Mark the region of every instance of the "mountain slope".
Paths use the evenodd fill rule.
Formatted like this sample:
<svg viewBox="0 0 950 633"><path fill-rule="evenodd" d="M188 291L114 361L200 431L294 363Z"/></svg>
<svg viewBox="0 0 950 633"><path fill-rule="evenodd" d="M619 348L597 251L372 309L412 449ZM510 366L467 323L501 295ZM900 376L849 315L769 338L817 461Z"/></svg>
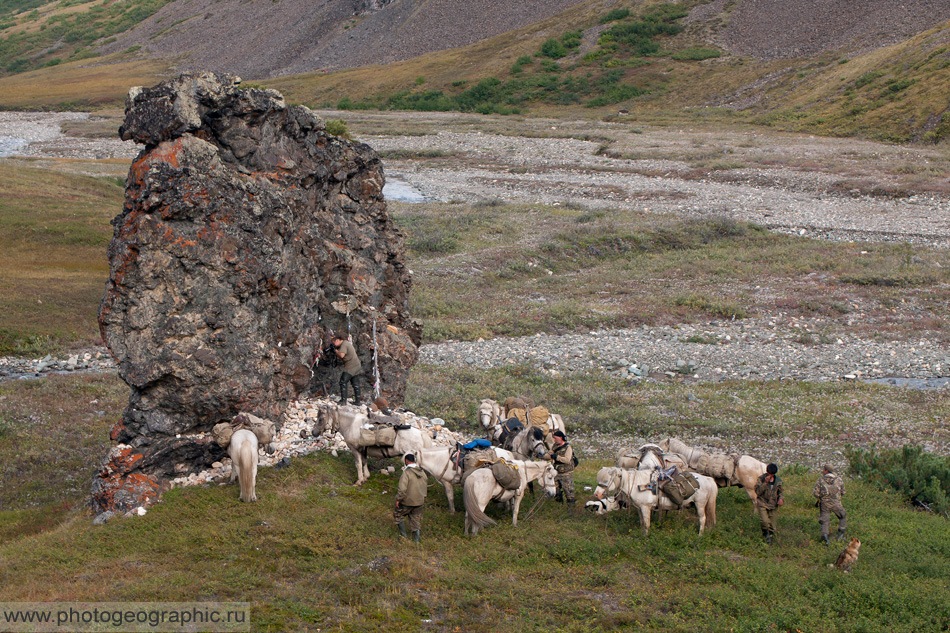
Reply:
<svg viewBox="0 0 950 633"><path fill-rule="evenodd" d="M227 71L249 78L263 78L319 70L326 71L399 61L436 51L459 47L549 18L585 0L465 0L393 0L387 3L363 3L345 0L176 0L101 50L108 54L138 45L150 55L164 57L185 54L179 65L181 69Z"/></svg>

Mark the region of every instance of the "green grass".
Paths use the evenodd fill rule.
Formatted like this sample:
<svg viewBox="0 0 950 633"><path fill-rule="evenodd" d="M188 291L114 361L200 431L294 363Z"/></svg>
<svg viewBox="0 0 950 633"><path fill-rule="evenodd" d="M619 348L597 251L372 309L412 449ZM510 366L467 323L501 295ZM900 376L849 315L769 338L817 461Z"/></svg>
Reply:
<svg viewBox="0 0 950 633"><path fill-rule="evenodd" d="M0 164L0 354L33 353L77 341L87 343L99 339L96 315L108 275L106 248L112 236L111 219L121 211L125 189L113 178L98 178L60 173L52 170L30 169Z"/></svg>
<svg viewBox="0 0 950 633"><path fill-rule="evenodd" d="M58 11L52 7L62 8L70 3L61 0L58 4L48 2L42 15L37 14L38 28L29 28L26 24L31 18L19 16L18 29L11 28L0 41L0 74L14 74L60 64L64 61L76 61L99 55L91 47L98 41L123 32L133 27L162 8L169 0L131 0L124 2L88 2L89 7L81 11ZM0 6L0 16L22 9L31 4L28 0L16 0Z"/></svg>
<svg viewBox="0 0 950 633"><path fill-rule="evenodd" d="M828 568L840 549L821 546L810 490L818 472L782 464L787 503L780 512L777 545L764 546L746 494L738 489L721 489L717 506L718 525L698 539L693 511L668 517L643 538L634 515L620 512L605 519L546 503L533 518L512 527L498 508L487 511L500 522L472 540L462 537L462 514L449 515L440 489L430 488L421 546L398 542L389 518L397 479L375 473L363 488L352 488L353 466L350 456L322 454L295 459L288 470L260 469L257 504L240 504L235 486L209 486L172 490L144 516L94 527L83 510L67 508L77 498L67 477L84 472L69 466L88 449L67 441L57 454L65 477L51 478L44 486L44 505L32 506L26 497L0 497L0 601L252 601L252 631L404 631L437 630L613 631L633 627L645 631L937 631L950 625L950 546L945 519L909 509L900 498L857 480L848 480L849 533L862 539L861 558L848 576ZM777 411L790 411L799 406L832 408L839 398L902 407L911 417L947 407L937 396L922 395L923 403L902 402L901 391L846 385L811 387L777 384L770 390L734 384L710 387L699 398L721 414L732 393L754 405L744 420L754 441L756 406L773 400ZM101 419L80 415L95 396L114 418L121 407L116 378L69 377L3 386L0 412L45 405L33 393L59 394L64 416L50 421L106 445ZM568 387L524 372L448 375L442 368L415 368L409 400L424 407L418 389L451 394L461 385L488 394L491 389L530 388L551 403L571 399ZM656 385L640 396L657 411L682 398L676 386ZM584 452L576 478L579 490L594 483L597 469L610 460ZM18 449L11 443L0 443L0 455L9 466ZM621 421L624 432L642 432L635 414ZM433 405L453 407L451 396ZM528 495L521 517L535 501ZM655 432L681 430L668 424ZM576 404L594 412L591 401Z"/></svg>
<svg viewBox="0 0 950 633"><path fill-rule="evenodd" d="M563 208L525 205L432 205L391 205L394 219L406 232L415 279L412 295L413 312L424 320L426 341L574 331L585 328L620 327L761 316L782 310L801 315L839 317L847 312L850 301L870 302L870 312L883 318L892 309L894 300L920 302L925 311L920 320L894 322L868 331L898 337L918 336L921 327L944 340L949 312L943 302L950 299L950 263L945 252L903 245L831 243L775 234L755 225L719 218L684 220L620 210L594 213ZM824 280L789 296L765 297L747 290L765 282L782 287L819 275Z"/></svg>

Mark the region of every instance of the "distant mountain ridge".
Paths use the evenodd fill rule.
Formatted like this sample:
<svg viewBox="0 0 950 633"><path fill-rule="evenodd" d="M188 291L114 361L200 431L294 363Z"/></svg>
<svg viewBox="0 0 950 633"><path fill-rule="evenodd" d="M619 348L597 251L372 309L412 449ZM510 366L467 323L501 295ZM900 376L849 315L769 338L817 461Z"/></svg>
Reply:
<svg viewBox="0 0 950 633"><path fill-rule="evenodd" d="M577 0L267 0L176 0L100 50L107 54L138 46L150 56L177 57L180 69L232 72L247 78L264 78L314 71L329 71L405 60L431 52L463 46L549 18L586 0Z"/></svg>

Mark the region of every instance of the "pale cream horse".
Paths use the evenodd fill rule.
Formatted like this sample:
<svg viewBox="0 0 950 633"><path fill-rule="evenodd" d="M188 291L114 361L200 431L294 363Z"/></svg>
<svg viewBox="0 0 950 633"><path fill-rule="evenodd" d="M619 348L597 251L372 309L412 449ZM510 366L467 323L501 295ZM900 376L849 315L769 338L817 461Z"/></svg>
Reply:
<svg viewBox="0 0 950 633"><path fill-rule="evenodd" d="M734 462L734 472L730 481L720 478L715 478L716 483L721 487L733 485L743 487L752 501L754 509L757 496L754 490L757 479L766 472L766 464L748 455L740 455ZM667 438L658 444L661 448L679 456L686 463L689 470L700 471L692 466L697 465L699 456L709 455L702 450L693 448L676 438ZM710 475L709 471L701 473L705 475Z"/></svg>
<svg viewBox="0 0 950 633"><path fill-rule="evenodd" d="M240 493L240 501L245 502L256 502L256 476L259 460L258 450L259 444L257 436L250 430L242 429L233 433L228 448L228 453L232 461L231 476L229 481L233 482L237 478L239 483Z"/></svg>
<svg viewBox="0 0 950 633"><path fill-rule="evenodd" d="M643 534L647 535L650 527L651 513L654 509L665 510L679 509L664 495L655 493L652 480L653 472L645 470L632 470L613 467L604 467L597 473L597 487L594 494L597 500L621 492L626 503L636 506L639 512ZM707 523L714 525L716 521L716 504L718 493L718 487L713 479L704 475L694 474L700 485L700 489L684 502L684 506L695 505L699 519L699 533L701 536Z"/></svg>
<svg viewBox="0 0 950 633"><path fill-rule="evenodd" d="M359 446L360 429L362 425L370 423L370 419L358 409L353 407L343 407L332 405L322 405L319 413L322 418L320 422L341 434L354 458L357 474L356 486L361 485L370 477L368 457L384 458L401 457L407 453L415 453L432 446L432 439L428 434L414 427L397 431L393 447L371 446L365 447Z"/></svg>
<svg viewBox="0 0 950 633"><path fill-rule="evenodd" d="M456 463L452 457L457 449L452 447L434 447L422 449L415 455L418 464L444 487L450 513L455 513L454 496L454 486L462 483L462 473L456 468ZM491 447L496 456L509 460L515 460L514 454L499 447Z"/></svg>
<svg viewBox="0 0 950 633"><path fill-rule="evenodd" d="M467 477L463 486L463 499L466 512L465 516L464 533L475 536L481 528L497 524L483 512L485 508L491 500L503 502L512 500L512 524L516 527L521 503L529 482L539 481L548 497L553 497L556 493L555 478L557 474L552 464L546 462L524 461L515 460L522 481L516 490L506 490L498 484L490 468L481 468Z"/></svg>
<svg viewBox="0 0 950 633"><path fill-rule="evenodd" d="M479 405L477 413L479 422L486 431L488 439L493 442L499 441L502 431L502 426L506 420L501 405L497 402L490 399L482 399ZM547 423L551 431L560 430L566 434L566 427L562 417L557 414L553 414L549 413Z"/></svg>

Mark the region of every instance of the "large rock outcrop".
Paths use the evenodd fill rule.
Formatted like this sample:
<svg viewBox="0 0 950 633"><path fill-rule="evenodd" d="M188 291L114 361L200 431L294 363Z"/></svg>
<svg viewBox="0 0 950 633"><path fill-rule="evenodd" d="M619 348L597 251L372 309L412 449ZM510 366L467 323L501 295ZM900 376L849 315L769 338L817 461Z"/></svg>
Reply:
<svg viewBox="0 0 950 633"><path fill-rule="evenodd" d="M277 92L242 88L236 77L188 74L151 88L130 90L121 136L145 145L130 169L123 212L113 220L114 236L109 248L110 277L99 315L101 333L117 362L120 377L132 388L129 405L111 436L120 444L107 458L93 488L98 508L121 511L135 507L143 495L129 490L160 492L167 477L202 468L221 455L202 433L242 410L277 421L287 403L311 385L330 385L333 370L314 364L332 332L351 332L365 369L371 369L373 325L376 321L382 391L391 402L401 401L408 372L416 360L421 328L409 315L410 274L403 261L403 238L390 219L382 196L383 170L373 149L326 133L324 122L304 106L287 106Z"/></svg>

